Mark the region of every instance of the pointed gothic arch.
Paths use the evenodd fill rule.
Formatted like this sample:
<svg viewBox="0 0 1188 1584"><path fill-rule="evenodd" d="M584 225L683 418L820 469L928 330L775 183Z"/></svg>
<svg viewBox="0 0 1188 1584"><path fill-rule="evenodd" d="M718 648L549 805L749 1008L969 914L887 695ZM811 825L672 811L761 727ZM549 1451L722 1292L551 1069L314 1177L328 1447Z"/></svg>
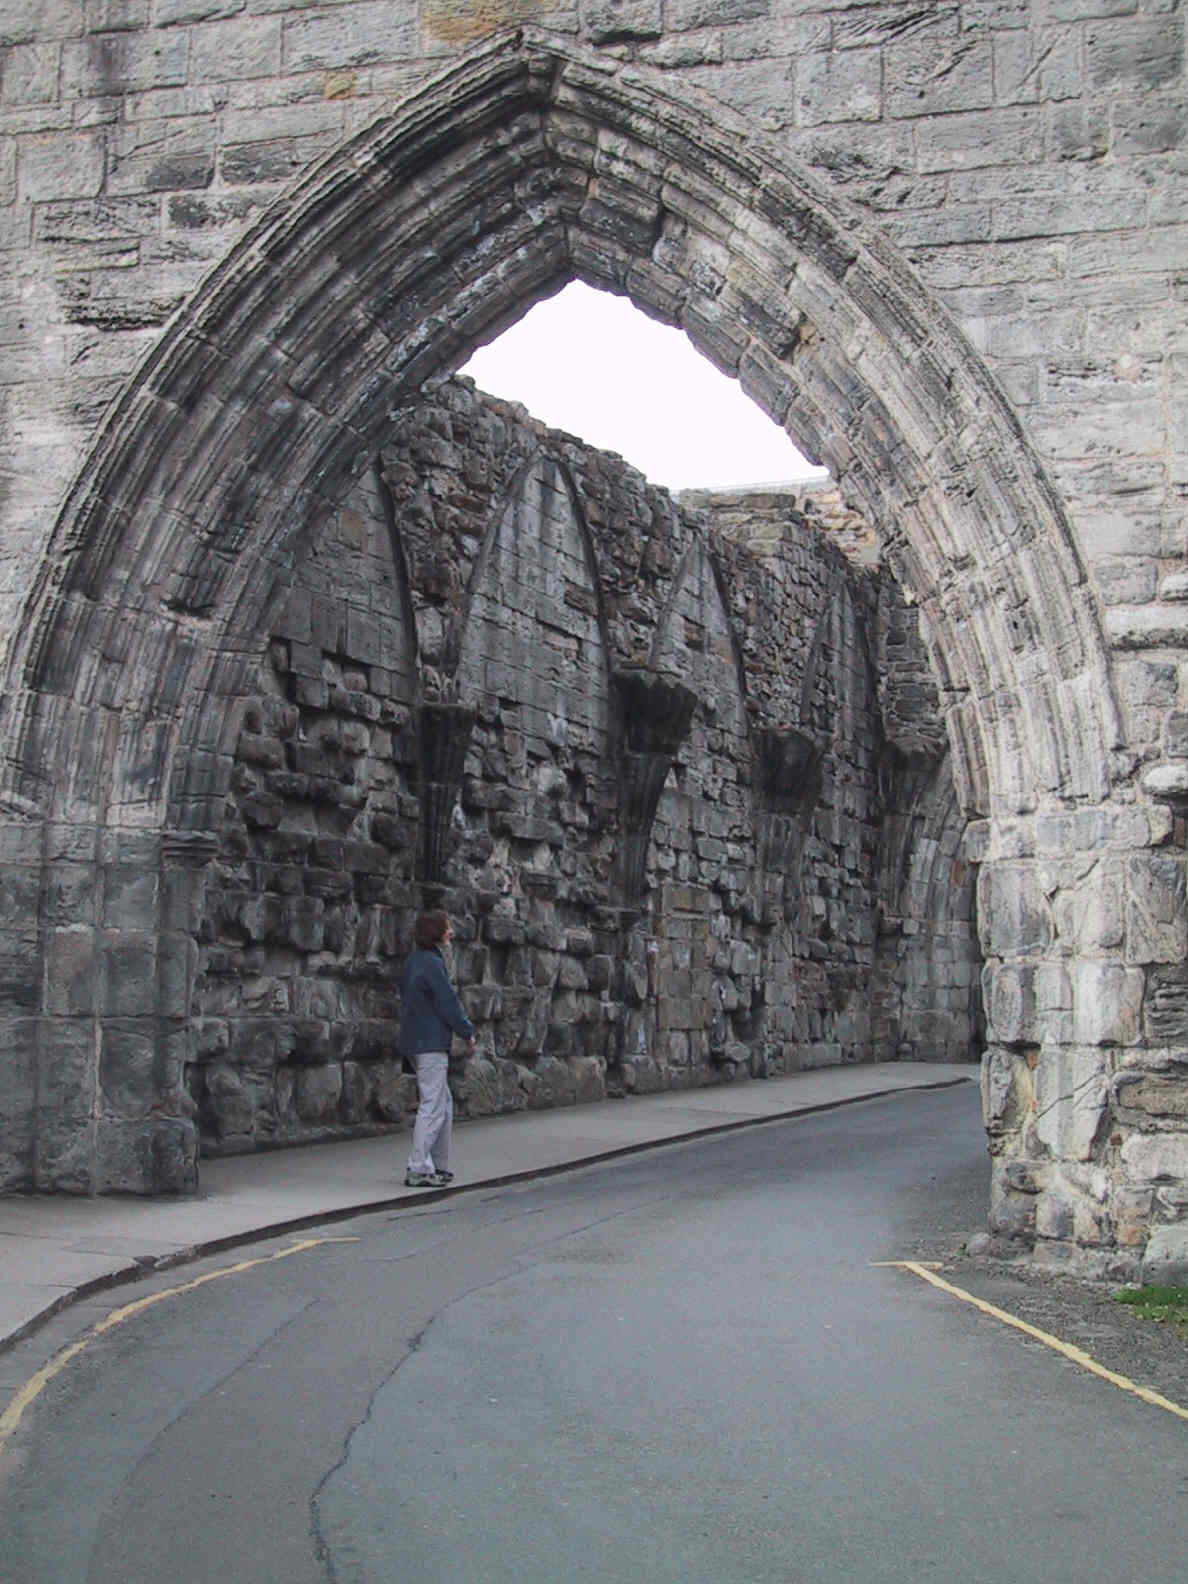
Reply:
<svg viewBox="0 0 1188 1584"><path fill-rule="evenodd" d="M603 653L610 656L612 644L600 569L593 539L571 471L562 460L543 448L538 449L519 466L488 522L479 553L447 650L451 668L456 671L476 600L487 578L489 565L498 552L508 513L516 510L530 488L551 488L564 496L568 523L580 547L582 576L588 581L588 591L594 605L593 615Z"/></svg>
<svg viewBox="0 0 1188 1584"><path fill-rule="evenodd" d="M878 524L890 562L919 603L938 667L962 800L968 812L1026 811L1046 798L1101 798L1118 722L1093 598L1057 498L993 380L937 301L858 215L721 107L675 95L662 76L603 58L540 31L520 30L487 40L311 169L216 269L134 379L106 424L62 512L9 676L7 795L15 801L86 811L102 821L125 809L176 830L207 830L219 795L223 698L262 624L262 604L303 531L374 451L390 410L572 277L628 295L642 310L679 327L804 447L830 464L851 499Z"/></svg>

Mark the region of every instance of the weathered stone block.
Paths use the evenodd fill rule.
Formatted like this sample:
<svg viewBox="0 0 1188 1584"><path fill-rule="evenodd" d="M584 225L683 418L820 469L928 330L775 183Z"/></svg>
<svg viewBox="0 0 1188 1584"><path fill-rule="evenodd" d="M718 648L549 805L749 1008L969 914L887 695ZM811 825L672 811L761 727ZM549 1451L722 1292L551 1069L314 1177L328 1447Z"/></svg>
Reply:
<svg viewBox="0 0 1188 1584"><path fill-rule="evenodd" d="M4 215L4 223L0 230L0 246L6 249L16 246L27 246L29 242L32 216L28 209L16 210L17 186L17 164L15 140L10 139L0 142L0 210Z"/></svg>
<svg viewBox="0 0 1188 1584"><path fill-rule="evenodd" d="M524 1080L528 1105L532 1109L543 1109L576 1103L577 1093L574 1070L569 1062L557 1056L545 1054L540 1056Z"/></svg>
<svg viewBox="0 0 1188 1584"><path fill-rule="evenodd" d="M375 1063L371 1075L373 1101L376 1110L382 1119L391 1122L399 1122L415 1111L418 1103L416 1080L414 1075L404 1073L401 1062L390 1060Z"/></svg>
<svg viewBox="0 0 1188 1584"><path fill-rule="evenodd" d="M1186 901L1184 857L1145 854L1130 860L1127 866L1126 959L1134 963L1166 963L1182 961L1188 953L1188 905Z"/></svg>
<svg viewBox="0 0 1188 1584"><path fill-rule="evenodd" d="M0 920L8 921L27 920L31 929L36 921L40 904L41 874L37 868L0 867ZM79 917L71 916L67 908L67 918L54 917L52 922L94 922L87 915L85 898L80 904ZM46 910L48 915L59 910L52 908L52 900L47 897Z"/></svg>
<svg viewBox="0 0 1188 1584"><path fill-rule="evenodd" d="M1085 58L1091 82L1098 88L1123 88L1130 91L1162 87L1178 80L1183 66L1183 33L1176 17L1170 15L1141 21L1132 18L1116 23L1101 23L1087 31L1085 39Z"/></svg>
<svg viewBox="0 0 1188 1584"><path fill-rule="evenodd" d="M1062 942L1067 941L1079 952L1095 953L1121 946L1124 938L1124 918L1122 877L1119 870L1100 864L1084 884L1058 894L1053 901L1053 913L1057 934Z"/></svg>
<svg viewBox="0 0 1188 1584"><path fill-rule="evenodd" d="M1143 790L1148 796L1165 801L1178 808L1188 802L1188 767L1181 763L1154 766L1144 773L1142 779Z"/></svg>
<svg viewBox="0 0 1188 1584"><path fill-rule="evenodd" d="M475 1023L491 1021L500 1015L502 1008L502 988L497 984L479 984L467 983L465 989L465 1003L469 1015Z"/></svg>
<svg viewBox="0 0 1188 1584"><path fill-rule="evenodd" d="M207 21L216 18L235 15L243 9L243 0L155 0L154 17L159 27Z"/></svg>
<svg viewBox="0 0 1188 1584"><path fill-rule="evenodd" d="M1145 1073L1140 1070L1129 1070L1119 1073L1114 1080L1115 1103L1121 1116L1137 1112L1139 1122L1149 1118L1180 1126L1188 1122L1188 1063L1179 1072Z"/></svg>
<svg viewBox="0 0 1188 1584"><path fill-rule="evenodd" d="M209 186L214 179L215 157L214 130L208 125L177 124L162 122L139 122L112 130L111 147L105 190L112 195L127 195L127 201L135 201L136 193L183 192ZM175 223L184 223L194 212L181 207L185 200L174 200L178 205Z"/></svg>
<svg viewBox="0 0 1188 1584"><path fill-rule="evenodd" d="M1037 1197L1035 1205L1035 1232L1037 1237L1058 1240L1071 1239L1074 1235L1077 1204L1077 1198L1069 1192L1066 1184L1057 1177Z"/></svg>
<svg viewBox="0 0 1188 1584"><path fill-rule="evenodd" d="M323 69L342 70L346 68L415 58L418 51L419 22L416 13L396 14L386 0L366 0L351 6L349 14L335 10L309 16L296 15L286 21L283 45L285 70L301 72Z"/></svg>
<svg viewBox="0 0 1188 1584"><path fill-rule="evenodd" d="M1145 1245L1150 1227L1153 1190L1149 1187L1136 1187L1114 1184L1110 1196L1110 1206L1113 1222L1115 1240L1121 1248L1131 1250Z"/></svg>
<svg viewBox="0 0 1188 1584"><path fill-rule="evenodd" d="M289 1059L295 1062L308 1063L317 1066L325 1065L332 1052L332 1025L320 1019L311 1017L305 1018L296 1017L286 1020L284 1026L286 1033L284 1044Z"/></svg>
<svg viewBox="0 0 1188 1584"><path fill-rule="evenodd" d="M73 826L67 831L51 826L43 831L42 825L35 821L9 822L0 821L0 864L29 867L37 865L41 857L43 838L46 844L45 853L49 860L94 858L94 831L81 833L83 851L79 852L80 834Z"/></svg>
<svg viewBox="0 0 1188 1584"><path fill-rule="evenodd" d="M342 1123L348 1126L358 1125L364 1121L367 1115L372 1089L369 1074L360 1064L348 1061L341 1064L341 1089L338 1110L338 1116Z"/></svg>
<svg viewBox="0 0 1188 1584"><path fill-rule="evenodd" d="M372 815L371 824L371 832L376 842L381 844L390 851L397 852L409 849L415 837L415 831L408 824L398 817L381 811Z"/></svg>
<svg viewBox="0 0 1188 1584"><path fill-rule="evenodd" d="M297 949L303 951L316 951L321 949L324 939L325 905L321 898L294 898L286 901L282 909L283 925L280 937Z"/></svg>
<svg viewBox="0 0 1188 1584"><path fill-rule="evenodd" d="M384 845L362 841L348 841L343 844L342 863L347 872L353 874L377 874L385 876L389 873L391 863L390 854Z"/></svg>
<svg viewBox="0 0 1188 1584"><path fill-rule="evenodd" d="M103 902L101 923L106 929L125 930L146 930L155 926L158 916L159 878L156 872L122 867L110 867L103 870Z"/></svg>
<svg viewBox="0 0 1188 1584"><path fill-rule="evenodd" d="M255 1102L250 1088L244 1077L232 1067L216 1063L206 1071L204 1088L209 1124L216 1137L220 1139L252 1135L255 1123Z"/></svg>
<svg viewBox="0 0 1188 1584"><path fill-rule="evenodd" d="M6 1120L3 1134L0 1138L0 1187L31 1187L32 1145L36 1130L37 1056L37 1020L4 1018L0 1024L0 1113Z"/></svg>
<svg viewBox="0 0 1188 1584"><path fill-rule="evenodd" d="M303 1121L334 1121L342 1096L342 1067L335 1063L317 1068L300 1068L296 1077L296 1108Z"/></svg>
<svg viewBox="0 0 1188 1584"><path fill-rule="evenodd" d="M881 61L877 50L855 50L841 54L824 51L808 53L798 62L796 100L799 121L804 126L822 125L836 121L878 121L883 109Z"/></svg>
<svg viewBox="0 0 1188 1584"><path fill-rule="evenodd" d="M229 79L268 77L279 72L281 61L282 17L238 18L211 22L192 30L189 65L189 82L223 82Z"/></svg>
<svg viewBox="0 0 1188 1584"><path fill-rule="evenodd" d="M109 1019L102 1025L99 1062L99 1083L102 1107L106 1114L127 1119L149 1117L158 1101L156 1074L156 1034L151 1025L137 1021Z"/></svg>
<svg viewBox="0 0 1188 1584"><path fill-rule="evenodd" d="M484 929L487 940L491 945L505 946L522 944L525 938L525 927L518 919L498 914L492 914L486 921Z"/></svg>
<svg viewBox="0 0 1188 1584"><path fill-rule="evenodd" d="M63 84L67 91L80 96L106 97L127 92L183 84L187 79L188 41L184 33L168 34L122 32L101 34L81 39L68 39L62 46L61 68Z"/></svg>
<svg viewBox="0 0 1188 1584"><path fill-rule="evenodd" d="M1107 1114L1110 1069L1108 1053L1099 1049L1070 1049L1048 1048L1042 1052L1035 1072L1035 1132L1038 1139L1057 1157L1074 1161L1089 1161Z"/></svg>
<svg viewBox="0 0 1188 1584"><path fill-rule="evenodd" d="M139 1121L102 1119L95 1130L94 1190L100 1193L125 1192L148 1193L193 1193L198 1187L197 1134L189 1121L157 1118Z"/></svg>
<svg viewBox="0 0 1188 1584"><path fill-rule="evenodd" d="M514 1064L503 1060L475 1057L468 1062L460 1086L460 1097L468 1115L494 1115L524 1109L529 1100L520 1079L521 1074Z"/></svg>
<svg viewBox="0 0 1188 1584"><path fill-rule="evenodd" d="M59 1192L83 1194L100 1191L96 1173L96 1125L93 1117L70 1113L63 1113L52 1119L44 1119L38 1130L34 1188ZM146 1191L143 1185L137 1185L137 1191Z"/></svg>
<svg viewBox="0 0 1188 1584"><path fill-rule="evenodd" d="M1136 605L1154 599L1158 580L1158 565L1154 560L1132 556L1125 558L1110 559L1104 558L1095 561L1094 571L1104 602L1110 605Z"/></svg>
<svg viewBox="0 0 1188 1584"><path fill-rule="evenodd" d="M213 1057L223 1055L229 1050L231 1041L229 1025L225 1019L210 1017L195 1017L190 1019L187 1025L191 1058L199 1062L208 1061Z"/></svg>
<svg viewBox="0 0 1188 1584"><path fill-rule="evenodd" d="M987 957L1029 955L1043 951L1050 945L1053 934L1052 912L1038 871L1031 865L988 862L980 869L978 880L978 927L983 950Z"/></svg>
<svg viewBox="0 0 1188 1584"><path fill-rule="evenodd" d="M1165 750L1168 757L1174 759L1188 758L1188 711L1170 711L1166 717L1165 730Z"/></svg>
<svg viewBox="0 0 1188 1584"><path fill-rule="evenodd" d="M1188 1220L1169 1225L1160 1225L1152 1228L1144 1250L1140 1278L1144 1284L1181 1285L1188 1283Z"/></svg>
<svg viewBox="0 0 1188 1584"><path fill-rule="evenodd" d="M982 974L983 996L987 1019L987 1037L993 1042L1006 1045L1039 1045L1034 967L995 963L986 965Z"/></svg>
<svg viewBox="0 0 1188 1584"><path fill-rule="evenodd" d="M56 47L47 43L13 47L7 53L0 82L0 97L5 105L22 105L52 102L56 94L58 69L58 52Z"/></svg>
<svg viewBox="0 0 1188 1584"><path fill-rule="evenodd" d="M88 1018L52 1019L45 1019L41 1026L42 1051L53 1059L41 1059L38 1100L42 1129L66 1132L82 1118L92 1116L95 1108L97 1077L93 1026Z"/></svg>
<svg viewBox="0 0 1188 1584"><path fill-rule="evenodd" d="M46 968L47 982L45 1004L48 1013L67 1017L89 1014L96 1010L98 1000L96 935L94 930L82 927L48 930L46 934Z"/></svg>
<svg viewBox="0 0 1188 1584"><path fill-rule="evenodd" d="M575 1103L580 1104L591 1104L606 1099L606 1060L600 1056L589 1055L572 1057L569 1064L573 1075L575 1091Z"/></svg>
<svg viewBox="0 0 1188 1584"><path fill-rule="evenodd" d="M273 139L224 147L219 157L218 168L222 181L230 186L246 184L277 184L289 180L325 150L331 140L324 136ZM333 687L330 691L331 707L347 708L343 699L336 696Z"/></svg>
<svg viewBox="0 0 1188 1584"><path fill-rule="evenodd" d="M1004 1171L996 1170L991 1178L991 1201L988 1220L989 1229L994 1235L1018 1242L1030 1242L1035 1238L1038 1186L1024 1186L1013 1180Z"/></svg>
<svg viewBox="0 0 1188 1584"><path fill-rule="evenodd" d="M1121 1149L1121 1156L1128 1180L1133 1186L1167 1181L1176 1182L1188 1181L1188 1133L1134 1133L1124 1140Z"/></svg>
<svg viewBox="0 0 1188 1584"><path fill-rule="evenodd" d="M157 1011L156 957L158 942L155 936L144 933L122 932L106 932L100 936L101 943L102 1006L106 1014L118 1017L150 1016Z"/></svg>
<svg viewBox="0 0 1188 1584"><path fill-rule="evenodd" d="M614 961L609 955L599 953L586 960L586 975L588 987L593 991L603 992L611 989L614 983Z"/></svg>
<svg viewBox="0 0 1188 1584"><path fill-rule="evenodd" d="M1106 612L1106 630L1113 643L1123 649L1175 648L1183 646L1188 638L1188 606L1179 603L1154 602L1135 606L1113 606Z"/></svg>
<svg viewBox="0 0 1188 1584"><path fill-rule="evenodd" d="M1017 1053L999 1046L991 1046L983 1054L981 1065L981 1089L983 1118L988 1131L994 1136L1007 1135L1017 1128L1030 1113L1034 1095L1032 1069L1025 1059Z"/></svg>
<svg viewBox="0 0 1188 1584"><path fill-rule="evenodd" d="M1188 1044L1188 978L1182 968L1155 968L1149 973L1144 1006L1144 1019L1147 1038L1157 1045Z"/></svg>
<svg viewBox="0 0 1188 1584"><path fill-rule="evenodd" d="M85 133L71 136L59 136L41 143L25 140L18 150L17 175L18 197L23 202L94 197L102 191L104 176L104 142L97 133Z"/></svg>
<svg viewBox="0 0 1188 1584"><path fill-rule="evenodd" d="M591 42L603 44L626 40L647 40L658 39L664 31L661 0L581 0L581 13L584 27ZM678 19L673 25L679 28L682 24ZM725 19L719 14L719 21Z"/></svg>
<svg viewBox="0 0 1188 1584"><path fill-rule="evenodd" d="M1145 982L1143 970L1108 961L1080 960L1073 970L1073 1017L1074 1037L1078 1043L1100 1045L1134 1045L1140 1037L1142 1005Z"/></svg>
<svg viewBox="0 0 1188 1584"><path fill-rule="evenodd" d="M624 1056L621 1066L622 1080L625 1092L629 1094L648 1094L662 1091L666 1086L664 1075L653 1056L647 1050L633 1052L630 1056Z"/></svg>
<svg viewBox="0 0 1188 1584"><path fill-rule="evenodd" d="M589 977L580 963L566 956L560 962L556 982L559 989L569 991L581 991L589 988Z"/></svg>

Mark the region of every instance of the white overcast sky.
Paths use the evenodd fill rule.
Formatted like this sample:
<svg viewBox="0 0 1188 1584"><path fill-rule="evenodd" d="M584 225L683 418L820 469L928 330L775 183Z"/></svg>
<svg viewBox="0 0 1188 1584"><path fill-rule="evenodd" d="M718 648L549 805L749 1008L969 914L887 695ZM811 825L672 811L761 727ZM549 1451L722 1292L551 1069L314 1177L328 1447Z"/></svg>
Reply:
<svg viewBox="0 0 1188 1584"><path fill-rule="evenodd" d="M619 453L656 484L672 490L786 482L807 477L822 477L740 387L696 352L684 334L647 318L625 299L573 282L554 297L537 305L492 344L480 349L462 369L483 391L522 403L536 418L605 450Z"/></svg>

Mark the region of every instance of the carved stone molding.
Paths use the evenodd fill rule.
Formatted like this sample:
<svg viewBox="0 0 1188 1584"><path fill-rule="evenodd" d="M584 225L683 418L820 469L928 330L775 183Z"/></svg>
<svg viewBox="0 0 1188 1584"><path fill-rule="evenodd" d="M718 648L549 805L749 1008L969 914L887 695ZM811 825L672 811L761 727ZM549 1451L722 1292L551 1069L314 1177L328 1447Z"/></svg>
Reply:
<svg viewBox="0 0 1188 1584"><path fill-rule="evenodd" d="M425 884L439 884L444 876L452 814L459 795L464 765L476 716L475 709L458 702L425 700L418 706L418 739L421 809L420 850L420 877Z"/></svg>
<svg viewBox="0 0 1188 1584"><path fill-rule="evenodd" d="M689 734L698 700L694 692L676 679L642 666L614 672L611 680L621 714L620 787L621 844L617 861L622 896L629 907L639 903L644 891L647 853L657 806L670 769Z"/></svg>

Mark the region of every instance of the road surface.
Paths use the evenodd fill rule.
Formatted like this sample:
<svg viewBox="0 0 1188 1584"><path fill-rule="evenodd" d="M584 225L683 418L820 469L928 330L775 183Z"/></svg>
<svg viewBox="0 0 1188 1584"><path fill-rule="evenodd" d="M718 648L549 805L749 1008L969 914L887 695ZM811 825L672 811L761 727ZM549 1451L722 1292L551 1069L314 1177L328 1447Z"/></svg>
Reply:
<svg viewBox="0 0 1188 1584"><path fill-rule="evenodd" d="M1188 1547L1188 1423L1133 1397L888 1261L919 1258L983 1222L988 1174L975 1086L905 1094L669 1148L541 1181L367 1216L160 1275L61 1319L52 1342L81 1344L34 1397L0 1458L0 1578L7 1584L264 1584L523 1584L585 1577L603 1584L875 1584L924 1579L1002 1584L1182 1584ZM39 1338L7 1361L8 1372L34 1364Z"/></svg>

